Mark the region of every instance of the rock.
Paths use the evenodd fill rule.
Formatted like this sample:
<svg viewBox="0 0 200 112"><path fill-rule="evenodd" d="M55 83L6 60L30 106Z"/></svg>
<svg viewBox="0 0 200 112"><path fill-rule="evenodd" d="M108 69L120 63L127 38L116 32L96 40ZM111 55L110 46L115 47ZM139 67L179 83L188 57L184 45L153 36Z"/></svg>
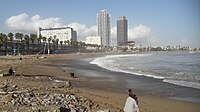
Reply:
<svg viewBox="0 0 200 112"><path fill-rule="evenodd" d="M37 108L35 107L31 107L32 111L37 111Z"/></svg>
<svg viewBox="0 0 200 112"><path fill-rule="evenodd" d="M53 110L53 112L59 112L59 110Z"/></svg>
<svg viewBox="0 0 200 112"><path fill-rule="evenodd" d="M15 103L17 102L13 99L9 102L13 105L17 104Z"/></svg>
<svg viewBox="0 0 200 112"><path fill-rule="evenodd" d="M12 98L17 98L19 96L16 94L12 94Z"/></svg>
<svg viewBox="0 0 200 112"><path fill-rule="evenodd" d="M38 105L34 102L30 104L33 106L37 106Z"/></svg>
<svg viewBox="0 0 200 112"><path fill-rule="evenodd" d="M2 101L6 102L2 104L9 104L19 106L19 107L24 106L28 107L31 111L35 112L39 112L39 111L36 107L44 106L46 107L51 106L55 106L59 107L60 105L60 108L56 110L55 108L48 108L48 110L44 110L44 111L48 111L53 112L51 111L58 112L76 112L76 111L80 112L84 112L87 107L87 111L94 109L98 107L98 104L89 99L85 99L84 97L76 97L75 95L71 94L68 95L64 94L60 94L56 93L52 94L46 93L37 93L29 92L27 93L23 93L9 94L4 96L3 99L3 100L0 99L0 101ZM29 110L27 110L25 111L29 111ZM41 111L43 111L42 109ZM31 107L33 108L30 108Z"/></svg>
<svg viewBox="0 0 200 112"><path fill-rule="evenodd" d="M87 99L87 100L83 102L82 106L88 110L92 109L92 102L91 101Z"/></svg>
<svg viewBox="0 0 200 112"><path fill-rule="evenodd" d="M104 112L111 112L109 111L111 110L108 109L104 110Z"/></svg>
<svg viewBox="0 0 200 112"><path fill-rule="evenodd" d="M68 105L70 109L75 108L75 105L72 103L68 104Z"/></svg>
<svg viewBox="0 0 200 112"><path fill-rule="evenodd" d="M77 111L73 108L69 110L71 111L69 112L75 112Z"/></svg>
<svg viewBox="0 0 200 112"><path fill-rule="evenodd" d="M14 110L13 112L20 112L18 110Z"/></svg>
<svg viewBox="0 0 200 112"><path fill-rule="evenodd" d="M70 109L68 109L64 107L60 107L59 110L61 112L70 112Z"/></svg>
<svg viewBox="0 0 200 112"><path fill-rule="evenodd" d="M66 81L66 87L71 87L71 82L70 81Z"/></svg>

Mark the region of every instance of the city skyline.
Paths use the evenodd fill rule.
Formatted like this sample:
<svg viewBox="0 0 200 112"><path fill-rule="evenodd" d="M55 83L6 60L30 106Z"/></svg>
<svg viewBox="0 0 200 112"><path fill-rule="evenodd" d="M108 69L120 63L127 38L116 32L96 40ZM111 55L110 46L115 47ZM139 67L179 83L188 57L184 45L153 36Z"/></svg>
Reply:
<svg viewBox="0 0 200 112"><path fill-rule="evenodd" d="M68 26L73 28L77 31L78 35L78 40L84 41L86 36L96 36L97 32L96 15L99 11L106 8L111 15L111 38L112 42L111 45L115 44L117 39L116 32L116 22L119 16L125 15L129 22L129 26L128 30L129 40L133 40L136 41L136 45L150 46L165 46L169 45L174 46L178 45L194 47L199 47L200 43L200 1L196 0L172 0L164 1L154 0L150 1L138 0L128 0L125 2L119 0L115 0L105 1L106 0L98 1L87 0L83 1L79 0L67 1L62 1L58 2L51 0L37 1L39 2L22 0L20 2L16 1L6 0L2 0L1 3L2 4L0 12L1 16L0 21L0 33L18 32L29 33L37 31L38 25L44 28L55 27L63 27Z"/></svg>

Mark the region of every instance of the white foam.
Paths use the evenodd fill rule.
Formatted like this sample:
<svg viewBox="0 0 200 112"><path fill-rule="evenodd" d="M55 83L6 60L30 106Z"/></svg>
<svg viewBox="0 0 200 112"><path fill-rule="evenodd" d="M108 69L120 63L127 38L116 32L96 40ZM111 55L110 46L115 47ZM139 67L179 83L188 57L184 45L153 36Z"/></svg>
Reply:
<svg viewBox="0 0 200 112"><path fill-rule="evenodd" d="M164 79L166 77L157 76L149 74L145 74L133 72L121 70L116 70L114 71L120 72L129 73L134 75L145 76L154 78L159 79ZM111 71L112 71L112 70L111 69Z"/></svg>
<svg viewBox="0 0 200 112"><path fill-rule="evenodd" d="M180 80L168 79L164 79L163 82L165 82L177 85L182 86L189 87L193 88L200 89L200 83L196 82L192 82Z"/></svg>
<svg viewBox="0 0 200 112"><path fill-rule="evenodd" d="M110 55L103 57L97 58L90 62L90 64L95 64L102 68L106 69L111 71L120 72L131 74L142 76L150 77L158 79L163 79L163 81L169 83L181 86L189 87L193 88L200 89L200 83L198 82L186 81L186 79L181 79L183 80L179 79L180 80L176 79L173 79L177 77L175 76L178 75L178 76L180 75L178 74L183 75L183 72L175 73L176 75L173 75L170 79L169 75L168 77L164 77L151 74L147 73L144 73L139 71L135 72L134 69L134 67L128 66L125 65L125 66L118 64L120 63L115 62L113 58L135 56L150 56L153 54L128 54L126 55ZM189 80L188 76L187 79ZM178 78L180 78L179 76ZM182 78L184 78L183 76Z"/></svg>
<svg viewBox="0 0 200 112"><path fill-rule="evenodd" d="M146 56L151 56L153 54L148 53L150 54L130 54L116 55L108 55L104 57L100 57L103 58L110 58L123 57L130 57L135 56L139 57Z"/></svg>
<svg viewBox="0 0 200 112"><path fill-rule="evenodd" d="M163 79L166 77L157 76L149 74L145 74L133 72L120 69L119 65L120 67L120 65L115 63L111 63L114 62L108 58L118 57L131 56L146 56L150 54L128 54L126 55L110 55L103 57L97 58L90 62L90 64L95 64L102 68L112 71L127 73L128 73L141 76L145 76L154 78L159 79ZM132 69L134 69L133 67Z"/></svg>

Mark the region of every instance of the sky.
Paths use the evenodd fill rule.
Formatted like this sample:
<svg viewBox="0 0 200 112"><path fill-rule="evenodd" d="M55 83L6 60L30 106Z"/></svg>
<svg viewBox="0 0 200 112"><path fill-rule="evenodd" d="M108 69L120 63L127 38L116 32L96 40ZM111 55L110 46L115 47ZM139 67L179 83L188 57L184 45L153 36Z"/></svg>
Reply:
<svg viewBox="0 0 200 112"><path fill-rule="evenodd" d="M116 44L116 23L119 16L126 16L128 23L128 41L136 41L136 46L142 45L143 46L160 46L164 47L169 45L172 46L177 46L177 45L193 47L200 47L200 0L1 0L0 11L0 33L5 33L14 32L12 33L20 32L28 34L37 32L38 27L47 28L52 27L62 27L69 26L73 28L77 31L78 35L78 41L85 41L85 36L93 36L97 35L96 15L102 10L105 9L111 14L111 23L112 27L111 32L111 42L114 47Z"/></svg>

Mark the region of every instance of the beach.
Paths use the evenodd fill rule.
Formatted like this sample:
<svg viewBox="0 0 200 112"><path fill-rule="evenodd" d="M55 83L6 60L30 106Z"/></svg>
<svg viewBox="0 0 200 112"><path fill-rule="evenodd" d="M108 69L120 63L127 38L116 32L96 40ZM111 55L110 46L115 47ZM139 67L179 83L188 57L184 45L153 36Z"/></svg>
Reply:
<svg viewBox="0 0 200 112"><path fill-rule="evenodd" d="M6 73L11 65L18 75L19 76L14 76L0 77L0 83L3 84L6 80L12 84L26 88L34 88L39 92L43 92L48 91L43 88L49 87L51 91L55 90L50 88L51 84L49 80L45 82L46 79L42 81L33 80L29 81L31 77L42 76L49 77L54 80L71 81L71 89L62 88L53 92L62 93L72 93L78 96L82 96L91 100L100 106L96 106L94 110L103 110L108 109L112 111L123 111L123 107L126 99L128 95L127 92L127 88L131 88L138 97L139 103L140 112L200 112L200 103L178 100L170 99L171 93L177 97L179 92L184 92L188 95L193 95L197 94L197 98L198 96L199 90L191 88L182 87L182 89L177 89L179 86L174 85L166 83L163 86L163 82L159 79L149 78L142 76L128 75L123 73L110 71L99 67L98 66L89 64L90 61L96 57L104 55L105 54L62 54L58 55L49 55L45 58L40 56L0 56L0 67L1 73ZM124 79L131 79L135 79L134 85L124 85ZM75 78L70 77L71 72L75 73ZM1 103L1 112L5 109L3 105ZM154 84L156 86L148 86L147 87L148 83ZM167 87L170 90L165 91ZM22 61L18 59L22 57ZM24 76L23 78L20 74ZM177 90L178 92L173 92Z"/></svg>

